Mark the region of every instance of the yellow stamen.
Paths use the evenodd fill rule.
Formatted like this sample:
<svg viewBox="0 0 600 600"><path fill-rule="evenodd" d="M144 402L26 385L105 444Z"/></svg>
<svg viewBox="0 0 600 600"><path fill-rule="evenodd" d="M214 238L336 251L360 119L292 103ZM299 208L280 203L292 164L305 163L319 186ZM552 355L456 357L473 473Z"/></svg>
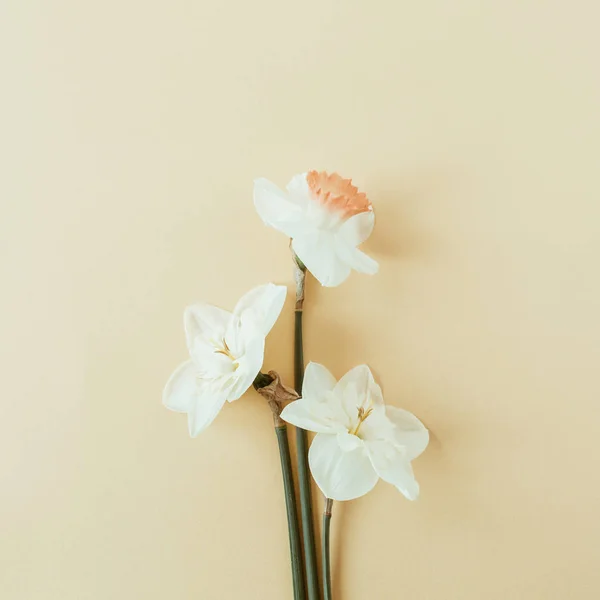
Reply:
<svg viewBox="0 0 600 600"><path fill-rule="evenodd" d="M215 353L224 355L233 361L234 361L238 360L236 358L231 352L225 339L223 338L222 340L223 348L219 348L215 349Z"/></svg>
<svg viewBox="0 0 600 600"><path fill-rule="evenodd" d="M362 407L358 407L358 421L356 425L349 433L354 435L358 435L359 430L362 424L369 416L373 412L373 408L371 407L366 410Z"/></svg>

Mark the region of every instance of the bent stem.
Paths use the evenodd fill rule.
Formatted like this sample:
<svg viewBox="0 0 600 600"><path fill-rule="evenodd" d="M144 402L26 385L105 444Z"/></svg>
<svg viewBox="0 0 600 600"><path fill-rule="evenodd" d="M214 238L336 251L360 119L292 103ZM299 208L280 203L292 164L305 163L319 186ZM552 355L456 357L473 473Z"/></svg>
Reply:
<svg viewBox="0 0 600 600"><path fill-rule="evenodd" d="M319 600L319 590L318 571L311 496L310 475L308 461L308 442L306 430L296 427L296 434L298 478L300 495L300 503L302 519L302 526L308 600ZM306 268L294 253L294 276L296 283L296 298L294 344L294 386L297 392L301 394L304 372L303 342L302 329L304 295Z"/></svg>
<svg viewBox="0 0 600 600"><path fill-rule="evenodd" d="M324 600L332 600L331 575L330 552L330 525L332 513L333 499L325 498L325 507L323 515L322 542L323 583L323 596Z"/></svg>
<svg viewBox="0 0 600 600"><path fill-rule="evenodd" d="M286 424L279 416L282 408L280 403L270 400L269 405L272 411L275 431L278 443L282 473L287 518L291 564L293 584L294 600L305 600L305 585L303 569L301 539L293 477L292 472L292 464ZM270 375L259 373L256 378L253 385L260 394L260 389L269 385L275 379Z"/></svg>

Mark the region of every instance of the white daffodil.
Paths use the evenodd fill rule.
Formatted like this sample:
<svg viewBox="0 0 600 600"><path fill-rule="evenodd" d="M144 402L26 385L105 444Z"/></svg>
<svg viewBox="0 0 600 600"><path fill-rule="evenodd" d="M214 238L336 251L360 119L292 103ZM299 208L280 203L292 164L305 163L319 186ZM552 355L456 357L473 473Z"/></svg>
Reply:
<svg viewBox="0 0 600 600"><path fill-rule="evenodd" d="M292 249L308 269L322 285L331 287L339 285L347 278L351 269L372 275L378 271L378 263L356 248L371 235L374 224L374 214L372 205L364 193L360 193L349 179L344 179L336 173L330 175L324 172L311 171L293 177L284 192L266 178L257 179L254 184L254 202L259 215L265 223L292 238Z"/></svg>
<svg viewBox="0 0 600 600"><path fill-rule="evenodd" d="M239 300L232 313L207 304L196 304L187 308L184 313L184 325L188 347L191 359L185 362L177 368L168 381L163 392L163 403L169 409L188 414L189 433L194 438L213 421L225 403L239 399L253 382L263 363L265 338L278 318L285 300L286 287L267 283L250 291Z"/></svg>
<svg viewBox="0 0 600 600"><path fill-rule="evenodd" d="M428 444L429 434L423 424L410 412L384 404L381 390L367 365L356 366L337 382L331 373L320 364L310 363L306 370L301 399L290 404L282 411L281 418L294 425L317 433L309 450L309 464L316 483L327 498L343 501L359 497L370 491L380 478L392 484L410 500L415 500L419 493L419 486L413 475L411 461L422 453Z"/></svg>

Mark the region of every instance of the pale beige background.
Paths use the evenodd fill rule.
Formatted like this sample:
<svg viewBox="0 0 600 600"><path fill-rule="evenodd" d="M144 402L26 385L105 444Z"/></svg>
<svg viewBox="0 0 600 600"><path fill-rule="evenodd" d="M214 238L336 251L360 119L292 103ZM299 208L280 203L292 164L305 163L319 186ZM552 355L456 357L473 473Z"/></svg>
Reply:
<svg viewBox="0 0 600 600"><path fill-rule="evenodd" d="M252 179L264 175L283 185L292 174L312 167L336 170L355 179L375 203L378 224L365 249L382 263L379 276L354 276L340 288L325 291L310 281L306 319L306 357L325 363L338 376L363 360L373 366L389 402L413 410L434 433L430 449L415 463L423 497L413 505L387 485L337 510L334 523L337 600L598 599L600 384L599 372L600 138L597 22L596 2L436 0L422 2L306 0L302 3L268 0L224 2L111 0L101 2L6 0L1 4L1 338L2 392L1 433L0 597L4 600L234 599L280 600L290 597L287 542L277 453L267 410L253 393L228 408L198 440L188 439L185 418L160 406L161 386L186 354L180 316L185 305L201 298L229 308L250 287L269 280L292 285L285 237L262 226L251 203ZM266 366L291 377L292 298L268 343Z"/></svg>

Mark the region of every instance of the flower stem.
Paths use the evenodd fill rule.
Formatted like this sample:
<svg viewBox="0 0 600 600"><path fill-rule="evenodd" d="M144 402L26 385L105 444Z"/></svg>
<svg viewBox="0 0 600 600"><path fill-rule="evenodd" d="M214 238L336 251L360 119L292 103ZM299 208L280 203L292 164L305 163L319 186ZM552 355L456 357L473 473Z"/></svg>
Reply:
<svg viewBox="0 0 600 600"><path fill-rule="evenodd" d="M307 432L303 429L296 427L297 462L303 537L308 600L319 600L319 590L318 571L311 497L310 473L308 463L308 445ZM295 331L294 338L294 386L297 392L301 394L304 372L303 341L302 330L304 292L306 268L294 254L296 290Z"/></svg>
<svg viewBox="0 0 600 600"><path fill-rule="evenodd" d="M323 596L324 600L332 600L331 575L330 550L330 523L332 514L333 500L326 498L325 503L325 509L323 515L322 542L323 583Z"/></svg>
<svg viewBox="0 0 600 600"><path fill-rule="evenodd" d="M305 587L302 564L302 552L295 493L292 472L292 466L286 424L275 427L279 448L283 479L288 525L289 540L294 596L294 600L305 600Z"/></svg>
<svg viewBox="0 0 600 600"><path fill-rule="evenodd" d="M279 376L272 371L268 374L259 372L253 383L255 389L266 398L273 415L274 427L278 443L282 473L288 528L294 600L305 600L306 596L302 556L302 550L294 481L292 471L292 464L286 423L281 419L282 402L277 395L264 394L272 384L279 384ZM290 391L282 385L280 390L275 391Z"/></svg>

